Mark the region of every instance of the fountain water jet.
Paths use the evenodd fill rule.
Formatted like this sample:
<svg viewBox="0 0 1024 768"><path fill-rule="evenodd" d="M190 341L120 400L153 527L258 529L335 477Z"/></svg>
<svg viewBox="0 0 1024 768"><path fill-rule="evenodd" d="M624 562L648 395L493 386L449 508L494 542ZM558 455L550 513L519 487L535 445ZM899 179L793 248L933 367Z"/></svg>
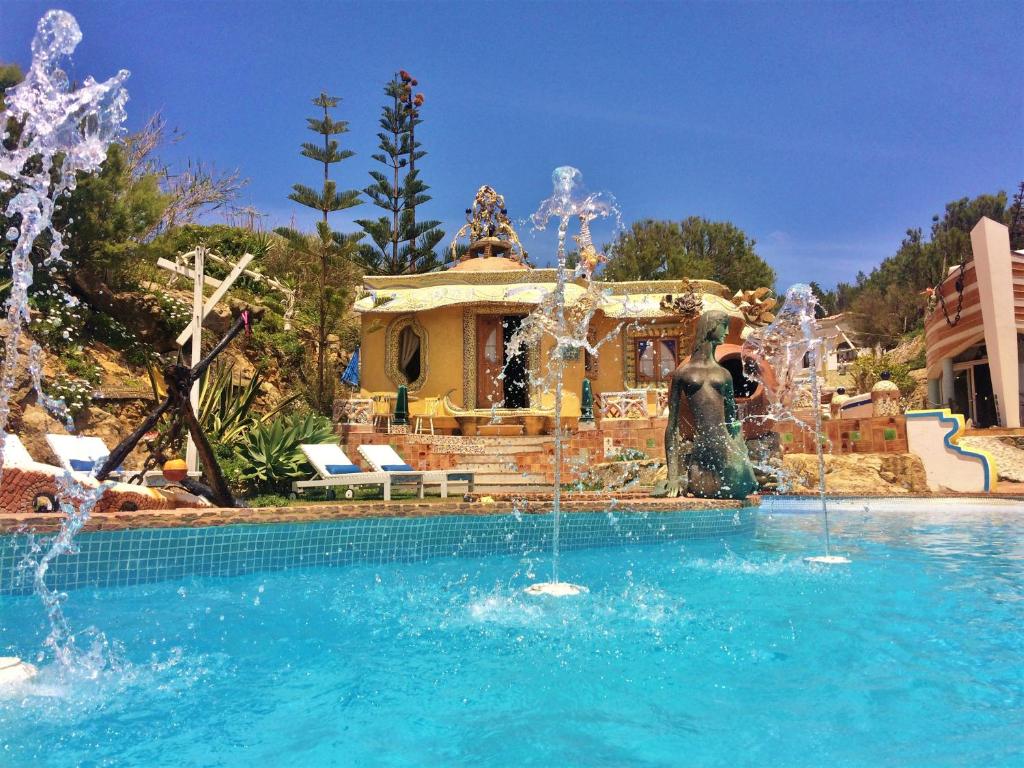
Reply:
<svg viewBox="0 0 1024 768"><path fill-rule="evenodd" d="M65 11L50 10L40 19L32 45L32 64L24 80L4 94L6 109L0 115L0 191L13 193L4 213L10 219L18 218L19 224L9 228L6 237L15 242L11 255L12 287L6 306L8 329L0 380L0 470L2 474L4 441L19 358L18 343L24 326L29 322L28 292L33 280L32 248L38 238L48 232L52 239L45 267L59 262L65 246L61 232L53 226L52 218L61 201L75 189L77 173L96 173L105 159L108 146L122 134L128 95L122 85L130 74L125 70L101 83L88 76L80 87L74 88L62 66L83 37L75 18ZM73 540L106 488L104 483L93 490L84 488L68 473L61 481L60 505L65 517L48 550L30 564L36 590L44 604L52 628L45 642L62 666L70 664L75 644L60 607L63 596L46 586L45 577L50 563L58 556L73 550ZM29 353L29 370L39 401L67 424L72 424L62 401L47 397L41 389L41 349L34 344ZM32 676L35 668L8 663L7 668Z"/></svg>
<svg viewBox="0 0 1024 768"><path fill-rule="evenodd" d="M832 554L826 494L825 471L820 389L817 368L823 342L815 330L815 320L818 303L811 287L806 284L794 284L786 293L784 304L771 324L752 333L744 343L742 355L745 359L754 360L766 365L774 372L774 381L758 376L757 366L748 366L748 375L758 378L766 390L770 404L766 417L777 422L790 421L805 429L812 427L794 414L800 386L796 376L804 369L805 357L808 363L810 395L818 468L818 493L821 509L824 555L804 558L806 562L829 565L850 563L848 558Z"/></svg>
<svg viewBox="0 0 1024 768"><path fill-rule="evenodd" d="M587 341L587 328L597 305L598 286L589 279L600 258L590 239L589 224L595 219L613 216L620 227L619 212L613 198L607 193L586 193L580 171L570 166L560 166L552 172L553 194L543 201L531 218L536 230L543 230L551 218L558 219L557 242L557 278L555 290L546 297L510 341L510 347L519 349L529 342L539 344L543 336L550 334L556 340L547 377L554 394L555 449L552 512L553 520L552 543L552 581L533 584L526 588L526 594L560 597L580 595L587 588L559 581L561 496L563 437L562 431L563 379L565 361L572 350L584 349L597 355L596 345ZM566 262L566 239L572 218L580 220L580 234L576 239L580 247L581 257L572 274L572 279L583 278L588 284L587 297L581 302L582 314L571 320L566 310L565 288L569 275Z"/></svg>

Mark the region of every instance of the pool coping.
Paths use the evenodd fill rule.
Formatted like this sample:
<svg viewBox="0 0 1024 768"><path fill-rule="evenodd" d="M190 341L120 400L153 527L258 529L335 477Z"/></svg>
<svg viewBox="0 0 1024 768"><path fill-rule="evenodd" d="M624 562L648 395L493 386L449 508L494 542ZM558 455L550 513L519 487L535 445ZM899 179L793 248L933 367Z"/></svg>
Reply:
<svg viewBox="0 0 1024 768"><path fill-rule="evenodd" d="M547 498L507 497L495 498L493 502L453 500L449 502L402 501L316 504L283 507L231 508L182 508L178 509L102 512L93 513L83 527L83 531L105 531L139 529L190 528L246 524L300 523L373 518L416 518L454 516L485 516L519 514L540 515L550 513L551 499ZM743 500L683 498L674 499L654 498L641 494L598 494L585 498L563 498L561 510L568 513L603 513L610 510L656 513L735 509L760 505L760 498L752 495ZM65 515L50 513L11 513L0 511L0 535L30 532L48 533L58 531Z"/></svg>

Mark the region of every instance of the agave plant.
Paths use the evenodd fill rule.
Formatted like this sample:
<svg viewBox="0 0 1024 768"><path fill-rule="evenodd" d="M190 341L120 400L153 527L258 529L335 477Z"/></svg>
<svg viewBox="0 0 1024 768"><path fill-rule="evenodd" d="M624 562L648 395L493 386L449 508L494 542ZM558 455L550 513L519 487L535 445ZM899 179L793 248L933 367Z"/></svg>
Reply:
<svg viewBox="0 0 1024 768"><path fill-rule="evenodd" d="M200 385L199 420L204 432L214 444L230 447L235 445L250 430L274 417L295 400L297 395L283 399L266 413L259 416L253 413L253 406L259 394L263 379L258 371L248 382L236 381L233 364L217 362L203 374Z"/></svg>
<svg viewBox="0 0 1024 768"><path fill-rule="evenodd" d="M309 413L304 415L296 414L281 416L252 428L240 443L237 452L242 464L241 479L252 488L259 491L287 491L290 481L308 476L311 471L299 446L304 443L325 443L333 437L330 421L320 414Z"/></svg>

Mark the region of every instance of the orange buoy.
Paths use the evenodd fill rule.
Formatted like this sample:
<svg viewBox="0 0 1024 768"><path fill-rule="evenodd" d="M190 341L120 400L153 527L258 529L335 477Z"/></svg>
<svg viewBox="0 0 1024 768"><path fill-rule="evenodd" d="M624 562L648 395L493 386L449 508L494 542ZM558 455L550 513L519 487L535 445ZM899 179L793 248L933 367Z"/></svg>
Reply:
<svg viewBox="0 0 1024 768"><path fill-rule="evenodd" d="M162 470L162 474L166 481L173 483L177 483L183 480L187 475L187 465L185 461L181 459L171 459L164 463Z"/></svg>

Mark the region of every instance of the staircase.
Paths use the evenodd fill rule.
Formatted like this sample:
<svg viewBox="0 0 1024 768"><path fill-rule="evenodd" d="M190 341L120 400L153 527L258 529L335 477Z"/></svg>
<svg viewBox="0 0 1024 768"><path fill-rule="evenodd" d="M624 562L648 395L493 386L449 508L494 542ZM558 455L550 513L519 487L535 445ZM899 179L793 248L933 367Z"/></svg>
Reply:
<svg viewBox="0 0 1024 768"><path fill-rule="evenodd" d="M555 444L552 436L505 436L497 437L476 438L463 449L453 448L448 451L454 458L456 467L475 471L476 491L480 493L502 493L533 492L549 490L551 486L545 479L543 468L551 464L550 452Z"/></svg>

